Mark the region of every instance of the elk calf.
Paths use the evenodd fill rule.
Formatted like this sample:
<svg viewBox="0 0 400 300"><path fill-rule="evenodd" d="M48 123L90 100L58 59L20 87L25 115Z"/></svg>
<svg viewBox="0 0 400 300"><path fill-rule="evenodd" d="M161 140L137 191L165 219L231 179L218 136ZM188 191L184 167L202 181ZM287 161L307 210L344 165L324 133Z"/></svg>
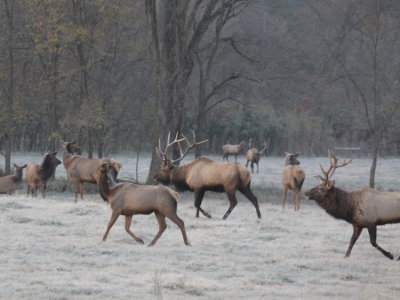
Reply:
<svg viewBox="0 0 400 300"><path fill-rule="evenodd" d="M33 163L27 164L26 176L27 182L27 195L37 196L37 189L42 186L43 192L43 198L45 198L46 191L47 187L47 180L54 175L56 168L61 162L56 156L57 152L53 152L51 153L47 153L44 158L40 165Z"/></svg>
<svg viewBox="0 0 400 300"><path fill-rule="evenodd" d="M305 173L303 169L299 166L300 162L297 159L299 153L294 154L285 152L286 157L285 166L283 170L282 178L284 193L282 201L282 207L284 209L287 196L287 191L292 190L294 194L294 210L300 210L301 190L302 186L305 179Z"/></svg>
<svg viewBox="0 0 400 300"><path fill-rule="evenodd" d="M9 175L1 177L0 178L0 194L8 194L10 195L15 192L15 191L21 183L23 175L23 169L27 167L27 165L19 166L15 164L14 163L15 171L14 175Z"/></svg>
<svg viewBox="0 0 400 300"><path fill-rule="evenodd" d="M223 153L223 161L225 161L225 159L228 163L228 159L229 155L234 155L235 157L235 161L237 161L237 157L239 153L241 153L244 147L245 143L243 140L240 144L233 145L229 144L227 144L222 147Z"/></svg>
<svg viewBox="0 0 400 300"><path fill-rule="evenodd" d="M104 163L98 167L96 172L91 175L98 185L100 194L104 201L108 201L113 211L105 233L102 240L105 241L111 228L120 215L125 215L125 230L130 235L138 242L143 244L143 240L135 235L130 230L132 216L138 214L143 214L147 215L154 212L159 224L159 232L148 246L154 246L167 227L165 220L166 217L175 223L181 230L185 245L190 246L186 233L184 223L177 215L177 201L180 197L178 193L174 192L170 188L162 186L139 185L128 183L123 183L115 184L114 178L110 175L108 164ZM108 183L111 182L113 186Z"/></svg>
<svg viewBox="0 0 400 300"><path fill-rule="evenodd" d="M393 259L393 255L379 246L376 241L377 237L377 226L394 223L400 223L400 193L390 192L381 192L368 188L363 188L351 191L348 191L335 187L335 181L330 179L337 168L350 164L351 160L338 165L338 160L333 153L329 151L330 168L326 172L320 164L323 176L317 176L322 180L322 184L313 188L304 194L311 200L315 200L319 206L325 210L328 214L337 219L341 219L353 225L353 233L345 257L349 257L353 247L364 228L368 229L371 245L381 252L385 256L390 259Z"/></svg>
<svg viewBox="0 0 400 300"><path fill-rule="evenodd" d="M250 190L251 176L249 171L238 163L218 162L202 157L198 158L190 163L182 166L177 165L188 153L191 149L203 143L207 142L207 140L197 143L193 132L194 143L190 144L186 137L178 140L177 136L171 144L169 134L167 145L164 151L160 150L160 144L156 151L160 160L164 165L157 174L154 175L154 179L166 185L173 184L178 189L182 191L187 190L193 191L195 197L196 217L199 217L199 212L211 219L211 215L204 211L201 207L203 197L206 191L223 192L227 194L230 204L229 208L222 219L226 219L238 202L235 195L238 189L255 207L258 218L262 217L259 209L257 197ZM184 153L181 152L181 157L174 160L167 159L167 152L173 144L179 143L186 140L187 147Z"/></svg>
<svg viewBox="0 0 400 300"><path fill-rule="evenodd" d="M265 152L267 145L266 143L263 143L263 147L260 151L256 148L251 148L251 139L249 143L249 149L246 154L247 163L246 161L246 168L247 168L250 161L251 165L251 172L254 173L254 164L258 165L257 166L257 173L259 173L259 161L264 152Z"/></svg>

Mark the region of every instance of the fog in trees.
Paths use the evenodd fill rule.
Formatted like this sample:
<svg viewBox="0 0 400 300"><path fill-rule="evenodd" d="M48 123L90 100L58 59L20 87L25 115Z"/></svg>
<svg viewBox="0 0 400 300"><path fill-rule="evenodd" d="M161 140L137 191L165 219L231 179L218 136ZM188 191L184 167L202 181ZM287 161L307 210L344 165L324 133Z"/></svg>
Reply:
<svg viewBox="0 0 400 300"><path fill-rule="evenodd" d="M257 148L267 141L266 155L281 155L285 152L301 152L303 156L325 156L328 149L340 151L344 156L370 156L372 164L369 185L373 186L378 157L399 155L399 95L399 48L400 2L393 0L260 1L238 0L173 0L169 1L87 0L0 0L0 150L4 160L0 167L9 174L13 151L31 151L42 152L58 150L60 140L77 140L85 156L104 156L123 151L140 157L140 153L153 153L148 182L159 165L154 151L159 139L164 143L168 133L189 133L195 131L199 139L209 139L209 143L197 150L196 156L221 153L222 144L234 144L251 139Z"/></svg>

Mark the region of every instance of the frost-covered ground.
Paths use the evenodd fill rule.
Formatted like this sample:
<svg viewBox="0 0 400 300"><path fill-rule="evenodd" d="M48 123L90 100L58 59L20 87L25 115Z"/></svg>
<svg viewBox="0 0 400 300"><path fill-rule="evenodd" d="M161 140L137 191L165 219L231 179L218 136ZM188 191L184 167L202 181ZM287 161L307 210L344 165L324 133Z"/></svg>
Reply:
<svg viewBox="0 0 400 300"><path fill-rule="evenodd" d="M9 299L274 299L398 299L400 292L399 276L400 262L389 260L370 245L367 232L363 232L349 259L343 257L352 233L351 225L331 218L325 212L303 196L301 210L294 213L291 193L287 209L280 208L280 175L284 158L263 157L260 166L260 173L253 176L253 190L259 199L262 219L257 221L254 207L242 196L238 195L239 203L226 221L220 220L229 205L224 194L207 193L202 207L213 215L213 219L194 218L193 195L184 192L178 206L178 214L185 222L191 247L185 246L180 232L175 224L168 222L168 228L155 246L151 248L138 244L124 231L124 218L120 217L112 229L106 243L101 240L111 213L110 208L95 194L87 195L85 200L74 203L72 194L50 192L46 199L25 197L23 187L13 196L0 195L0 298ZM353 164L335 171L336 185L350 189L367 185L370 159L356 159ZM399 190L397 173L400 159L380 159L377 172L377 186L383 190ZM397 257L400 253L398 224L378 227L378 243ZM158 226L154 215L133 217L132 231L149 243L157 232ZM313 176L320 173L318 162L327 163L327 158L303 158L301 162L307 174L304 190L320 183ZM127 155L116 156L123 164L122 177L135 178L135 158ZM18 163L42 160L39 154L17 154L12 160ZM148 169L148 157L140 161L139 179L144 182ZM55 177L67 176L61 164ZM238 160L243 163L244 156Z"/></svg>

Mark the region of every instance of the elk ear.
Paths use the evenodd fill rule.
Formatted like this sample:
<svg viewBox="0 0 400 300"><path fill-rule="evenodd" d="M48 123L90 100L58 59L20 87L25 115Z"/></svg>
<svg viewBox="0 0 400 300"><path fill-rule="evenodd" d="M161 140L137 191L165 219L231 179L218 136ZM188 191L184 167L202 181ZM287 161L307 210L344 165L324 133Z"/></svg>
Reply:
<svg viewBox="0 0 400 300"><path fill-rule="evenodd" d="M22 169L27 167L27 164L26 164L21 167Z"/></svg>
<svg viewBox="0 0 400 300"><path fill-rule="evenodd" d="M297 152L294 154L294 157L298 157L300 154L301 153Z"/></svg>
<svg viewBox="0 0 400 300"><path fill-rule="evenodd" d="M76 144L76 140L73 141L69 144L74 144L72 145Z"/></svg>
<svg viewBox="0 0 400 300"><path fill-rule="evenodd" d="M57 151L55 152L53 152L52 155L56 156L57 155Z"/></svg>

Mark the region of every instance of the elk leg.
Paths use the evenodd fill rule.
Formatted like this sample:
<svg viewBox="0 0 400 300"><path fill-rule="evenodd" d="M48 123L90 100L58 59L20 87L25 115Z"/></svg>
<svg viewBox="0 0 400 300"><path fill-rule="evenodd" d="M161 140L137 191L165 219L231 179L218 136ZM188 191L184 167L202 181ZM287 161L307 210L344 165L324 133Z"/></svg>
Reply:
<svg viewBox="0 0 400 300"><path fill-rule="evenodd" d="M182 233L185 245L190 246L192 246L191 245L187 237L186 230L185 231L184 221L182 220L175 214L167 217L176 224L180 229Z"/></svg>
<svg viewBox="0 0 400 300"><path fill-rule="evenodd" d="M257 197L254 195L250 189L249 185L247 188L243 189L239 189L239 190L245 197L249 199L252 204L253 204L256 209L257 214L258 218L261 218L261 214L259 208Z"/></svg>
<svg viewBox="0 0 400 300"><path fill-rule="evenodd" d="M42 195L44 199L46 195L47 185L47 184L44 184L43 187Z"/></svg>
<svg viewBox="0 0 400 300"><path fill-rule="evenodd" d="M300 209L300 196L299 198L300 194L299 191L293 191L294 197L294 210L296 211Z"/></svg>
<svg viewBox="0 0 400 300"><path fill-rule="evenodd" d="M257 173L259 173L259 165L257 161Z"/></svg>
<svg viewBox="0 0 400 300"><path fill-rule="evenodd" d="M155 245L157 241L160 237L167 227L165 220L165 216L163 215L159 212L155 211L155 213L157 220L159 224L159 231L153 240L148 246L148 247L153 246Z"/></svg>
<svg viewBox="0 0 400 300"><path fill-rule="evenodd" d="M209 218L211 218L211 215L204 211L201 207L201 205L205 191L203 190L196 190L195 193L195 206L197 209L196 213L196 217L199 217L199 212L200 212L205 216Z"/></svg>
<svg viewBox="0 0 400 300"><path fill-rule="evenodd" d="M254 162L251 162L251 172L254 173Z"/></svg>
<svg viewBox="0 0 400 300"><path fill-rule="evenodd" d="M285 207L286 200L287 196L288 189L286 188L284 188L284 193L282 201L282 209L286 208Z"/></svg>
<svg viewBox="0 0 400 300"><path fill-rule="evenodd" d="M360 227L353 225L353 234L350 241L348 249L346 253L345 257L349 257L352 249L354 245L361 233L363 229L364 228Z"/></svg>
<svg viewBox="0 0 400 300"><path fill-rule="evenodd" d="M229 201L230 201L230 206L229 208L223 217L224 220L227 219L227 218L237 204L238 202L236 198L234 193L227 193Z"/></svg>
<svg viewBox="0 0 400 300"><path fill-rule="evenodd" d="M108 234L111 228L120 215L119 212L113 211L113 212L110 219L105 233L103 237L103 241L106 241Z"/></svg>
<svg viewBox="0 0 400 300"><path fill-rule="evenodd" d="M239 154L235 154L235 162L237 162L237 155Z"/></svg>
<svg viewBox="0 0 400 300"><path fill-rule="evenodd" d="M83 182L79 182L79 189L80 195L80 199L83 200L83 191L84 183Z"/></svg>
<svg viewBox="0 0 400 300"><path fill-rule="evenodd" d="M376 226L371 226L373 227L369 227L368 230L370 238L370 242L374 248L375 247L377 249L387 257L393 260L393 258L394 258L392 254L386 251L377 244L376 239L376 233L377 231Z"/></svg>
<svg viewBox="0 0 400 300"><path fill-rule="evenodd" d="M132 220L132 216L125 216L125 228L126 232L130 235L138 242L142 244L144 244L143 240L140 238L134 235L133 232L131 232L130 228Z"/></svg>
<svg viewBox="0 0 400 300"><path fill-rule="evenodd" d="M79 182L76 182L75 185L75 202L77 202L79 187Z"/></svg>
<svg viewBox="0 0 400 300"><path fill-rule="evenodd" d="M30 187L28 184L27 189L27 196L30 196Z"/></svg>

